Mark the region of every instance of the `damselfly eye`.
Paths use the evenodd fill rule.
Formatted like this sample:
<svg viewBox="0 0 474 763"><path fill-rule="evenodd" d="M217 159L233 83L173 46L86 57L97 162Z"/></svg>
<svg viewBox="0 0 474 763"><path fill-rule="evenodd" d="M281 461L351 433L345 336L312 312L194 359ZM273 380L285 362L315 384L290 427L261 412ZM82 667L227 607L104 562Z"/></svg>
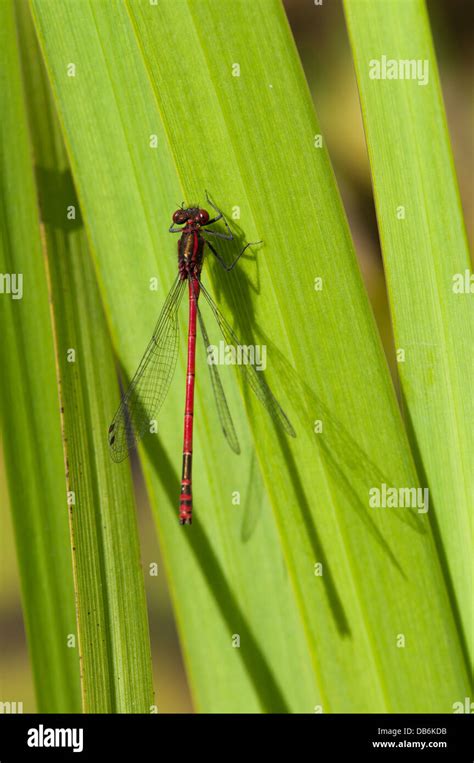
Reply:
<svg viewBox="0 0 474 763"><path fill-rule="evenodd" d="M200 209L196 217L197 222L199 222L199 224L204 225L209 221L209 215L207 211L203 209Z"/></svg>
<svg viewBox="0 0 474 763"><path fill-rule="evenodd" d="M172 219L175 224L181 224L185 223L187 219L187 215L186 211L182 209L177 209L173 214Z"/></svg>

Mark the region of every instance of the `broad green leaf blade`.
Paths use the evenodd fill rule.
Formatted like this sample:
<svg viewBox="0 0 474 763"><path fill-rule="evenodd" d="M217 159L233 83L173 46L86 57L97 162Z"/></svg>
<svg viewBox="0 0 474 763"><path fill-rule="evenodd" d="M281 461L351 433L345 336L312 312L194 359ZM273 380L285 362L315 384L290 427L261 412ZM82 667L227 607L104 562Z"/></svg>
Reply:
<svg viewBox="0 0 474 763"><path fill-rule="evenodd" d="M198 707L205 710L226 711L292 710L311 711L320 700L312 675L312 668L277 536L254 456L235 458L231 465L240 479L236 480L225 461L212 478L212 462L208 471L213 493L196 494L196 507L201 507L191 534L191 544L177 523L178 487L174 470L180 459L183 393L183 377L172 391L160 433L168 444L169 453L155 454L164 474L169 463L168 492L157 499L155 485L152 498L160 503L160 519L165 523L163 544L187 661ZM59 32L69 62L76 62L78 77L64 82L73 85L71 112L61 111L67 142L72 136L78 107L83 123L89 125L78 145L78 154L68 146L87 227L99 261L101 282L105 289L122 362L130 377L151 334L162 300L176 273L175 241L160 233L169 227L169 211L183 198L170 155L163 151L167 141L132 28L121 4L90 7L95 16L73 5L55 8L60 15L49 29ZM196 440L195 475L202 474L203 489L207 480L201 455L206 447L213 461L218 461L223 444L210 397L204 403L198 392L200 424ZM212 429L219 437L201 436L206 424L206 410L212 411ZM112 122L124 128L110 131L110 151L101 143ZM222 509L219 528L214 521L217 489ZM158 295L149 289L151 279L159 276L162 268ZM85 31L76 40L68 36L78 22ZM150 134L157 134L160 152L149 149ZM104 40L114 56L104 64L102 50ZM249 450L248 435L239 427L241 446ZM256 526L249 541L243 513L251 527L256 516ZM242 649L232 647L232 634L241 635ZM122 156L127 168L125 173L116 166L116 156ZM208 386L207 369L201 364L202 381ZM135 59L124 58L124 50L135 50ZM264 560L259 570L257 587L254 581L258 562ZM210 529L201 529L207 512ZM236 491L241 495L241 504L232 501ZM267 595L277 584L279 596ZM235 379L228 375L227 393Z"/></svg>
<svg viewBox="0 0 474 763"><path fill-rule="evenodd" d="M273 429L265 412L245 398L253 421L251 434L233 395L243 453L251 453L251 436L277 523L266 511L252 455L236 457L224 450L202 363L198 382L194 482L196 521L192 528L179 528L176 520L183 389L173 386L166 417L160 419L160 437L147 440L146 474L163 539L184 650L198 707L205 710L313 710L319 704L325 711L448 710L466 689L466 674L455 624L426 516L405 509L398 512L369 508L369 490L380 485L417 486L416 477L381 348L362 284L326 150L315 137L319 130L281 5L268 0L254 3L210 2L127 3L75 4L32 2L40 39L58 103L72 165L122 366L130 377L151 332L158 309L147 288L152 277L157 275L162 299L173 274L172 245L165 234L173 210L182 198L194 203L208 189L229 215L233 212L246 239L265 241L260 250L227 280L209 264L204 274L244 341L258 341L268 348L268 378L298 431L294 443ZM238 493L241 509L264 507L249 541L242 540L242 513L231 503ZM398 633L409 639L410 649L397 648ZM64 61L76 64L76 77L68 77ZM232 649L231 634L242 635L240 649Z"/></svg>
<svg viewBox="0 0 474 763"><path fill-rule="evenodd" d="M76 632L72 573L58 399L49 306L41 244L34 183L12 3L3 1L0 5L0 152L0 267L2 288L0 295L0 331L2 339L2 370L0 374L0 399L5 459L21 580L23 612L36 689L38 712L80 712L79 663L77 648L68 648L68 641Z"/></svg>
<svg viewBox="0 0 474 763"><path fill-rule="evenodd" d="M109 336L64 149L27 6L22 4L20 14L26 81L28 85L31 124L34 141L39 199L45 233L45 251L50 283L63 419L64 447L77 601L78 630L84 711L89 712L149 712L153 702L153 691L146 603L140 559L130 468L116 469L110 460L106 438L109 408L118 405L115 364Z"/></svg>
<svg viewBox="0 0 474 763"><path fill-rule="evenodd" d="M472 387L472 354L474 328L469 281L469 257L435 57L424 1L418 0L378 3L373 0L359 0L345 4L355 61L374 185L376 205L397 349L405 351L399 366L407 424L422 483L430 488L430 506L439 535L439 547L454 594L471 660L474 648L472 499L474 488L472 422L474 418ZM400 66L409 67L407 79L400 79Z"/></svg>

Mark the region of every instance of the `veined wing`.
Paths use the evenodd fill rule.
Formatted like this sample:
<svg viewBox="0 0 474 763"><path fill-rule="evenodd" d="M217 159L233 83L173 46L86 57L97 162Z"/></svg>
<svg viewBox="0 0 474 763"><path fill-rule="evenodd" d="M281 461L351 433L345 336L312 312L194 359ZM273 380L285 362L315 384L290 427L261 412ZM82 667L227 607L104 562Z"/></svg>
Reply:
<svg viewBox="0 0 474 763"><path fill-rule="evenodd" d="M157 416L169 389L175 368L178 353L179 337L178 310L186 283L178 275L166 299L155 327L154 333L128 389L125 394L109 428L108 436L112 459L118 462L126 457L129 449L135 446L137 442L149 428L151 420Z"/></svg>
<svg viewBox="0 0 474 763"><path fill-rule="evenodd" d="M240 447L222 384L216 364L208 364L214 395L221 425L222 430L231 448L236 454L240 454ZM201 330L205 344L207 360L208 356L207 348L211 345L209 339L202 315L196 298L197 312Z"/></svg>
<svg viewBox="0 0 474 763"><path fill-rule="evenodd" d="M296 433L291 423L270 389L263 376L262 372L256 370L255 366L250 363L243 363L237 365L244 377L255 394L265 407L270 415L284 430L289 435L295 437ZM245 346L238 339L235 333L227 321L221 313L214 301L201 283L201 290L215 317L223 335L227 345L233 345L237 349Z"/></svg>

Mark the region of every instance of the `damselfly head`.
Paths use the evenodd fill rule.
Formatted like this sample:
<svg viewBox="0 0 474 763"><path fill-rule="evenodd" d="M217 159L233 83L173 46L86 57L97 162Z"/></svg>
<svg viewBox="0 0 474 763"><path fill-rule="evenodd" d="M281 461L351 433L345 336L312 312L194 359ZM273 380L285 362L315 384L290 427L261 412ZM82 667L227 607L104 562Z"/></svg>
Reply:
<svg viewBox="0 0 474 763"><path fill-rule="evenodd" d="M174 212L172 217L173 223L180 225L190 222L200 225L205 225L209 220L209 214L205 209L201 209L197 207L193 207L185 209L181 208Z"/></svg>

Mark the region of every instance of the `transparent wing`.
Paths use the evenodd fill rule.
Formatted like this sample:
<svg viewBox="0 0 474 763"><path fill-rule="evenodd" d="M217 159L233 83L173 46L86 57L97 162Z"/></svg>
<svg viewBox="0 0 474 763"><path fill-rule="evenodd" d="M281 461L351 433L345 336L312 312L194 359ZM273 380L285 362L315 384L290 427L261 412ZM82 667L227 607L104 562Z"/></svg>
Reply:
<svg viewBox="0 0 474 763"><path fill-rule="evenodd" d="M239 443L221 381L216 365L208 363L214 395L218 412L222 430L232 450L237 454L241 452ZM209 339L202 315L196 298L197 313L206 350L206 357L208 357L207 349L210 345Z"/></svg>
<svg viewBox="0 0 474 763"><path fill-rule="evenodd" d="M251 363L243 364L237 365L246 381L272 417L284 430L288 434L295 437L296 433L291 423L270 389L263 376L262 372L256 370L256 368ZM220 311L210 295L201 283L201 290L213 313L224 337L226 344L235 346L237 348L244 346L239 340L231 327Z"/></svg>
<svg viewBox="0 0 474 763"><path fill-rule="evenodd" d="M118 462L126 457L129 449L134 447L137 442L150 427L150 421L157 416L169 389L176 364L179 340L178 310L186 281L181 280L178 275L167 297L160 314L153 335L136 372L125 394L109 428L108 436L112 459Z"/></svg>

